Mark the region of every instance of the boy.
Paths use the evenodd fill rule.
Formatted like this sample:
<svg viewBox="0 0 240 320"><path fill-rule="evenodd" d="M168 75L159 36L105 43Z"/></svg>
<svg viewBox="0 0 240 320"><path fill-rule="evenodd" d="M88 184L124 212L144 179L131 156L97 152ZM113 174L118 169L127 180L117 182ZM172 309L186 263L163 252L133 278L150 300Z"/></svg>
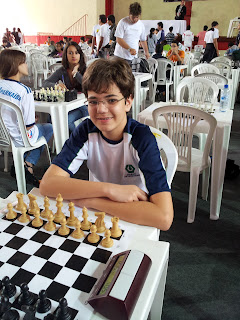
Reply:
<svg viewBox="0 0 240 320"><path fill-rule="evenodd" d="M168 230L173 220L173 210L170 190L166 178L166 174L161 162L159 150L155 138L148 127L128 118L126 114L130 109L133 100L134 86L134 78L130 66L125 60L115 57L111 60L99 59L91 64L85 72L82 83L83 89L88 101L88 109L90 117L78 126L66 142L61 152L54 160L42 180L40 187L40 192L51 197L56 197L60 192L64 199L72 200L76 205L106 212L111 215L116 215L121 219L134 223L152 226L164 230ZM86 181L70 178L71 175L76 173L84 160L87 160L91 181Z"/></svg>
<svg viewBox="0 0 240 320"><path fill-rule="evenodd" d="M190 52L192 49L192 43L194 40L194 34L190 31L191 27L189 24L187 27L187 30L183 33L182 38L183 43L184 41L184 46L189 49Z"/></svg>

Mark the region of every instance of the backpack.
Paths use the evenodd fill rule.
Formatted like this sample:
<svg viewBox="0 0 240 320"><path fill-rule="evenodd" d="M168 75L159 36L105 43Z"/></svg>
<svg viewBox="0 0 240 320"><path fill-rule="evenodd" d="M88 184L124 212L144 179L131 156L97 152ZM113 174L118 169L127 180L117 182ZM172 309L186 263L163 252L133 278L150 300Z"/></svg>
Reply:
<svg viewBox="0 0 240 320"><path fill-rule="evenodd" d="M146 73L150 73L149 65L146 59L142 58L134 58L132 61L132 70L133 72ZM143 87L146 87L148 85L148 81L145 81L141 83L142 88Z"/></svg>

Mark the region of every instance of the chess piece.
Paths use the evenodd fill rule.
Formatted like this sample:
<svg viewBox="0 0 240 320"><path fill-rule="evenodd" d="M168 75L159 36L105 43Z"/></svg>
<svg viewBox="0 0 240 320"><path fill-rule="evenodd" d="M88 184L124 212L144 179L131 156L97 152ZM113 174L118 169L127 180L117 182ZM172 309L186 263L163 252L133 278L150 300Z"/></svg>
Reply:
<svg viewBox="0 0 240 320"><path fill-rule="evenodd" d="M104 247L107 248L109 248L113 246L113 239L109 238L111 237L111 232L108 228L105 232L105 237L107 237L103 239L100 244Z"/></svg>
<svg viewBox="0 0 240 320"><path fill-rule="evenodd" d="M3 314L3 317L2 315L1 320L19 320L20 318L20 316L17 310L12 309L10 310L9 310Z"/></svg>
<svg viewBox="0 0 240 320"><path fill-rule="evenodd" d="M54 216L53 218L53 214L49 214L48 218L48 222L44 225L44 229L48 231L54 231L56 228L56 226L54 222L53 223Z"/></svg>
<svg viewBox="0 0 240 320"><path fill-rule="evenodd" d="M68 307L67 301L66 298L61 298L59 301L59 305L56 310L55 315L55 319L58 320L71 320L71 311Z"/></svg>
<svg viewBox="0 0 240 320"><path fill-rule="evenodd" d="M7 207L8 209L8 213L7 211L6 218L9 220L11 220L16 218L17 214L14 210L13 212L13 207L11 203L8 203Z"/></svg>
<svg viewBox="0 0 240 320"><path fill-rule="evenodd" d="M22 215L18 218L18 221L22 223L27 223L31 220L30 216L26 213L27 211L26 207L23 207L21 211Z"/></svg>
<svg viewBox="0 0 240 320"><path fill-rule="evenodd" d="M47 295L46 290L41 290L39 293L39 297L36 303L36 308L38 313L44 313L48 312L51 308L51 302L47 297Z"/></svg>
<svg viewBox="0 0 240 320"><path fill-rule="evenodd" d="M2 295L0 295L0 317L11 308L11 303L9 301L9 297L2 292Z"/></svg>
<svg viewBox="0 0 240 320"><path fill-rule="evenodd" d="M70 233L70 229L66 226L66 218L64 217L61 222L61 226L58 230L58 234L64 236L68 235Z"/></svg>
<svg viewBox="0 0 240 320"><path fill-rule="evenodd" d="M48 218L48 216L51 212L52 215L54 213L48 208L50 207L49 198L46 196L44 199L44 208L45 208L41 213L41 217L44 218Z"/></svg>
<svg viewBox="0 0 240 320"><path fill-rule="evenodd" d="M82 214L83 220L81 224L81 229L84 230L89 230L92 224L91 222L87 220L88 216L87 209L86 207L83 207L82 211L83 215Z"/></svg>
<svg viewBox="0 0 240 320"><path fill-rule="evenodd" d="M34 217L35 217L32 222L32 226L37 228L42 226L43 225L43 221L44 220L40 219L40 212L39 208L37 208L35 207ZM36 205L35 203L34 206Z"/></svg>
<svg viewBox="0 0 240 320"><path fill-rule="evenodd" d="M22 311L26 313L25 314L23 318L23 320L37 320L37 318L35 316L36 310L36 306L31 305L33 306L22 305L21 308Z"/></svg>
<svg viewBox="0 0 240 320"><path fill-rule="evenodd" d="M61 195L62 194L58 194L57 199L56 197L57 205L56 203L57 211L54 217L54 222L59 223L61 223L62 219L66 217L65 216L61 209L63 205L63 199Z"/></svg>
<svg viewBox="0 0 240 320"><path fill-rule="evenodd" d="M97 232L97 227L94 225L92 225L90 229L91 233L88 236L87 240L91 243L97 243L99 241L100 237L96 232Z"/></svg>
<svg viewBox="0 0 240 320"><path fill-rule="evenodd" d="M18 202L15 208L17 211L22 211L23 207L27 208L27 206L24 202L23 199L23 195L22 193L18 193L16 196L18 200Z"/></svg>
<svg viewBox="0 0 240 320"><path fill-rule="evenodd" d="M29 289L28 285L25 283L23 283L20 285L21 293L18 298L18 302L20 306L22 305L26 305L28 306L32 304L34 300L34 296L33 293L30 292Z"/></svg>
<svg viewBox="0 0 240 320"><path fill-rule="evenodd" d="M72 202L69 203L69 208L70 216L67 220L67 225L70 226L75 226L76 222L78 221L77 217L74 216L74 210L75 212L74 203Z"/></svg>
<svg viewBox="0 0 240 320"><path fill-rule="evenodd" d="M76 229L72 232L71 236L76 239L80 239L80 238L84 237L84 233L81 229L81 223L77 218L77 221L75 225L76 227Z"/></svg>
<svg viewBox="0 0 240 320"><path fill-rule="evenodd" d="M28 197L30 201L29 204L28 214L33 215L34 215L35 209L36 208L38 208L40 210L38 206L36 201L37 199L37 197L31 194L28 194Z"/></svg>
<svg viewBox="0 0 240 320"><path fill-rule="evenodd" d="M111 236L114 238L117 238L121 236L122 234L122 230L120 229L118 225L119 219L118 217L114 217L110 220L112 221Z"/></svg>
<svg viewBox="0 0 240 320"><path fill-rule="evenodd" d="M7 276L5 276L2 280L3 288L1 294L8 297L9 298L10 298L14 296L16 292L16 288L15 285L13 285L10 281L9 277Z"/></svg>
<svg viewBox="0 0 240 320"><path fill-rule="evenodd" d="M105 221L104 223L105 212L96 212L98 213L94 213L96 214L94 215L98 217L96 221L95 220L95 224L97 228L97 232L100 233L104 232L106 230Z"/></svg>

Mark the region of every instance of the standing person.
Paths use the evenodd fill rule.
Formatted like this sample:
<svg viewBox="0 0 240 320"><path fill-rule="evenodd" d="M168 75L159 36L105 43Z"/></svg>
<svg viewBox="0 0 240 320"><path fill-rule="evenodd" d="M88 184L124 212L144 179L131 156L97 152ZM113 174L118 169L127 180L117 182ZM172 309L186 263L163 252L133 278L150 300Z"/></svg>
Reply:
<svg viewBox="0 0 240 320"><path fill-rule="evenodd" d="M63 89L68 89L70 90L75 89L78 91L82 92L82 78L84 73L86 69L86 64L84 59L84 55L80 47L77 43L72 41L67 44L63 52L62 59L62 67L58 69L47 79L43 83L43 87L54 87L57 83L57 87ZM75 127L74 123L75 121L89 115L86 106L82 106L77 109L70 111L68 115L68 123L70 132L74 131Z"/></svg>
<svg viewBox="0 0 240 320"><path fill-rule="evenodd" d="M236 45L238 46L240 42L240 23L239 21L238 28L238 34L236 38Z"/></svg>
<svg viewBox="0 0 240 320"><path fill-rule="evenodd" d="M148 46L148 50L151 56L154 52L155 53L157 41L157 38L155 34L155 28L151 28L150 30L150 34L148 36L147 40Z"/></svg>
<svg viewBox="0 0 240 320"><path fill-rule="evenodd" d="M51 38L52 37L48 36L46 42L45 40L45 45L46 43L49 47L51 44Z"/></svg>
<svg viewBox="0 0 240 320"><path fill-rule="evenodd" d="M0 81L0 97L16 104L22 112L24 124L25 124L28 137L31 144L34 144L43 135L48 142L53 135L52 124L35 124L35 108L33 96L31 89L20 82L21 78L28 75L28 70L26 62L26 56L24 52L17 50L4 50L0 55L0 77L2 78ZM17 145L22 146L24 145L17 122L17 118L15 112L6 106L3 106L2 111L2 117L11 137ZM34 186L39 187L39 182L33 173L33 166L37 164L44 147L39 148L26 153L24 156L25 163L24 161L25 174L27 182L32 183ZM12 169L10 174L14 175L14 171Z"/></svg>
<svg viewBox="0 0 240 320"><path fill-rule="evenodd" d="M23 43L23 35L20 29L21 28L17 28L18 35L19 39L19 45L22 45Z"/></svg>
<svg viewBox="0 0 240 320"><path fill-rule="evenodd" d="M167 43L167 44L171 45L172 42L175 38L175 36L173 32L171 31L173 31L173 27L171 27L173 26L169 27L169 32L166 34L165 39Z"/></svg>
<svg viewBox="0 0 240 320"><path fill-rule="evenodd" d="M204 62L205 61L209 63L212 59L218 56L219 56L218 45L217 39L219 38L218 22L217 21L213 21L212 24L212 28L208 30L205 36L204 40L206 43L206 48L203 57L202 61Z"/></svg>
<svg viewBox="0 0 240 320"><path fill-rule="evenodd" d="M184 20L184 16L186 15L186 9L185 2L186 1L182 0L180 4L180 6L179 4L176 8L175 14L176 12L175 20Z"/></svg>
<svg viewBox="0 0 240 320"><path fill-rule="evenodd" d="M14 26L12 33L15 39L16 44L19 45L19 42L20 40L18 36L18 32L17 32L15 27Z"/></svg>
<svg viewBox="0 0 240 320"><path fill-rule="evenodd" d="M129 9L129 16L124 18L119 21L115 34L117 43L115 48L114 55L122 58L126 60L130 63L137 56L138 48L138 44L140 40L144 50L147 60L150 56L148 50L146 39L145 29L144 24L140 21L141 9L141 5L137 2L134 3L130 4Z"/></svg>
<svg viewBox="0 0 240 320"><path fill-rule="evenodd" d="M109 15L107 19L107 22L110 27L109 26L110 34L110 55L113 55L115 49L116 43L116 39L115 34L117 26L115 23L115 16L113 15Z"/></svg>
<svg viewBox="0 0 240 320"><path fill-rule="evenodd" d="M190 31L191 27L189 24L187 27L187 30L183 33L182 38L182 40L184 43L185 48L189 48L189 51L191 51L192 47L192 43L194 40L194 34Z"/></svg>
<svg viewBox="0 0 240 320"><path fill-rule="evenodd" d="M204 40L208 27L209 26L205 25L204 24L203 31L201 31L197 34L198 40L197 46L198 45L203 45L203 48L207 47L206 46L206 44Z"/></svg>
<svg viewBox="0 0 240 320"><path fill-rule="evenodd" d="M171 44L171 49L167 54L167 58L172 61L175 62L179 62L177 63L183 64L184 58L185 56L185 52L181 50L179 50L178 43L175 39Z"/></svg>
<svg viewBox="0 0 240 320"><path fill-rule="evenodd" d="M96 43L96 38L100 30L100 25L98 24L93 27L92 36L92 49L91 54L94 54L95 51L94 51Z"/></svg>
<svg viewBox="0 0 240 320"><path fill-rule="evenodd" d="M105 212L111 215L117 216L121 219L134 223L151 226L163 230L168 230L172 224L173 216L173 208L170 190L155 137L148 126L139 123L133 119L127 117L126 113L130 111L134 96L134 76L129 65L125 60L114 57L110 59L98 59L88 66L83 78L83 91L87 98L90 118L82 122L66 142L62 150L54 160L42 179L40 186L40 193L54 198L60 192L65 200L73 199L76 206L86 207ZM72 177L80 168L84 160L87 160L87 165L91 173L91 181L77 179Z"/></svg>
<svg viewBox="0 0 240 320"><path fill-rule="evenodd" d="M99 22L100 28L99 32L96 36L97 53L95 54L100 57L104 57L104 49L109 47L109 41L110 33L109 26L107 23L107 19L105 15L100 15L99 18Z"/></svg>
<svg viewBox="0 0 240 320"><path fill-rule="evenodd" d="M157 35L157 44L161 44L160 43L165 40L165 33L163 29L163 24L162 22L158 22L157 25L158 32Z"/></svg>

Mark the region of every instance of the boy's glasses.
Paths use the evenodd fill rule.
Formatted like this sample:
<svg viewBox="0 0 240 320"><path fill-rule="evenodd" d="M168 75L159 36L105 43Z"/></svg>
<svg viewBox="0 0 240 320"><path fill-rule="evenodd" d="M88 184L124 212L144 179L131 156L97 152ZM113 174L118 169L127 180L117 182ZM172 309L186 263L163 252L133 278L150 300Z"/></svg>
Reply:
<svg viewBox="0 0 240 320"><path fill-rule="evenodd" d="M108 98L110 99L105 99L101 101L88 99L87 100L85 103L89 103L87 104L92 107L98 106L101 102L104 106L108 106L113 107L119 102L124 99L125 99L124 97L120 99Z"/></svg>

